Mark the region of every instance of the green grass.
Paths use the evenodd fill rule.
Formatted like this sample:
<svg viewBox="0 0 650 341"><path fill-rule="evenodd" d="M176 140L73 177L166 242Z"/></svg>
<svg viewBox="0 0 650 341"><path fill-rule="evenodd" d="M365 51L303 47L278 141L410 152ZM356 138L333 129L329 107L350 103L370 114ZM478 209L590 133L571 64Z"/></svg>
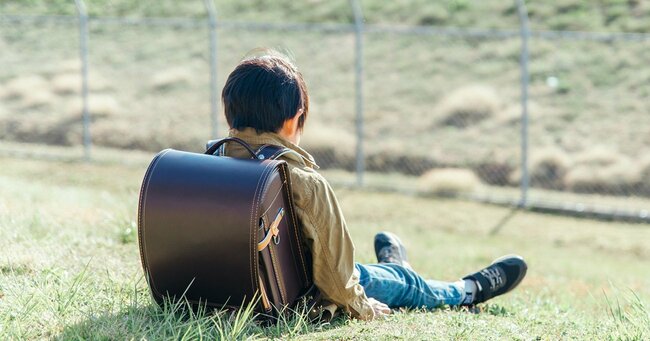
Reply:
<svg viewBox="0 0 650 341"><path fill-rule="evenodd" d="M517 212L500 227L498 223L511 213L508 209L463 201L413 197L399 194L366 192L342 188L337 189L355 243L358 262L374 262L371 238L379 230L390 230L399 234L407 245L413 266L425 276L443 280L453 280L488 263L497 256L513 252L523 255L529 262L529 274L516 291L492 301L477 314L445 308L433 311L397 312L384 320L363 322L342 318L325 325L309 324L299 315L272 326L260 326L242 312L239 317L223 312L201 316L182 316L175 305L160 309L151 300L140 267L135 228L137 194L148 156L125 154L130 163L107 161L94 164L0 158L0 284L0 339L191 339L208 338L377 339L608 339L641 340L650 338L650 278L646 275L650 261L650 230L646 226L592 221L523 212Z"/></svg>

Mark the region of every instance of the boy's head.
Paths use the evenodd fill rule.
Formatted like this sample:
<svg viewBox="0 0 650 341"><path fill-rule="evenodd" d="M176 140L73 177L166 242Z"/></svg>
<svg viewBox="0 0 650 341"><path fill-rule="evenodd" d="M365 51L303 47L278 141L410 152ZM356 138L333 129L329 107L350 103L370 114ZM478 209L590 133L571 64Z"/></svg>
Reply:
<svg viewBox="0 0 650 341"><path fill-rule="evenodd" d="M301 74L288 58L276 52L265 50L265 54L244 59L230 74L224 86L222 93L222 98L226 119L230 127L239 130L248 127L255 128L258 133L265 132L281 133L290 122L298 130L302 130L308 113L309 101L306 85Z"/></svg>

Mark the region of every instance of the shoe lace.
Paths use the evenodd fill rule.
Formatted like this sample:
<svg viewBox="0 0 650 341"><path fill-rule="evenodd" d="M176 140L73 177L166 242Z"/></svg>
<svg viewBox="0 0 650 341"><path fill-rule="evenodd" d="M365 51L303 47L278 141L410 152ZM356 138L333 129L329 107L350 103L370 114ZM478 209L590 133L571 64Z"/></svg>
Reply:
<svg viewBox="0 0 650 341"><path fill-rule="evenodd" d="M495 290L501 287L504 283L504 279L501 272L499 271L495 268L487 268L480 271L480 273L490 281L490 290L494 291Z"/></svg>

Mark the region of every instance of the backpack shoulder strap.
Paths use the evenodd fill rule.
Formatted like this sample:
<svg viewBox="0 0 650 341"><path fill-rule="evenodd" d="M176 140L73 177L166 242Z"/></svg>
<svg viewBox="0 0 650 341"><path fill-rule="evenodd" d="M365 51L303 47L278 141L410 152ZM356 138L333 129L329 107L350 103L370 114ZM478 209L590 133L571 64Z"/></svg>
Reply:
<svg viewBox="0 0 650 341"><path fill-rule="evenodd" d="M207 149L204 154L210 155L223 156L225 153L225 149L224 145L228 142L234 142L240 145L250 153L253 158L257 157L254 150L252 149L250 145L243 140L239 138L233 137L228 137L218 140L213 140L209 141L206 145Z"/></svg>
<svg viewBox="0 0 650 341"><path fill-rule="evenodd" d="M266 159L274 160L280 157L285 154L293 152L288 148L282 146L266 144L258 148L255 152L255 157L261 160ZM223 156L225 143L221 141L225 139L218 139L216 140L209 140L206 144L206 151L209 151L216 143L221 145L215 150L213 155L218 156Z"/></svg>
<svg viewBox="0 0 650 341"><path fill-rule="evenodd" d="M257 158L261 160L266 159L274 160L280 157L285 154L292 152L291 149L281 146L266 144L259 147L255 153Z"/></svg>
<svg viewBox="0 0 650 341"><path fill-rule="evenodd" d="M214 145L222 140L223 139L216 139L214 140L209 140L206 144L206 152ZM222 156L224 153L224 148L225 144L222 144L214 153L213 155L218 156Z"/></svg>

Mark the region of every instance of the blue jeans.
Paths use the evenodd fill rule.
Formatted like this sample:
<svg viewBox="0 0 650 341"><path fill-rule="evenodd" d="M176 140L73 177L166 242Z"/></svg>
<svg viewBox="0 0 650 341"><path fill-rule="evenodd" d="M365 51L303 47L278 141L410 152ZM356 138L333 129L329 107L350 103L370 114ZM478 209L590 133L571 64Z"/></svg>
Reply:
<svg viewBox="0 0 650 341"><path fill-rule="evenodd" d="M364 265L356 263L356 267L360 273L360 284L364 287L366 295L386 304L392 308L404 307L409 308L424 308L431 309L446 305L459 305L465 297L464 288L457 283L426 280L413 271L397 264L386 264L388 263Z"/></svg>

